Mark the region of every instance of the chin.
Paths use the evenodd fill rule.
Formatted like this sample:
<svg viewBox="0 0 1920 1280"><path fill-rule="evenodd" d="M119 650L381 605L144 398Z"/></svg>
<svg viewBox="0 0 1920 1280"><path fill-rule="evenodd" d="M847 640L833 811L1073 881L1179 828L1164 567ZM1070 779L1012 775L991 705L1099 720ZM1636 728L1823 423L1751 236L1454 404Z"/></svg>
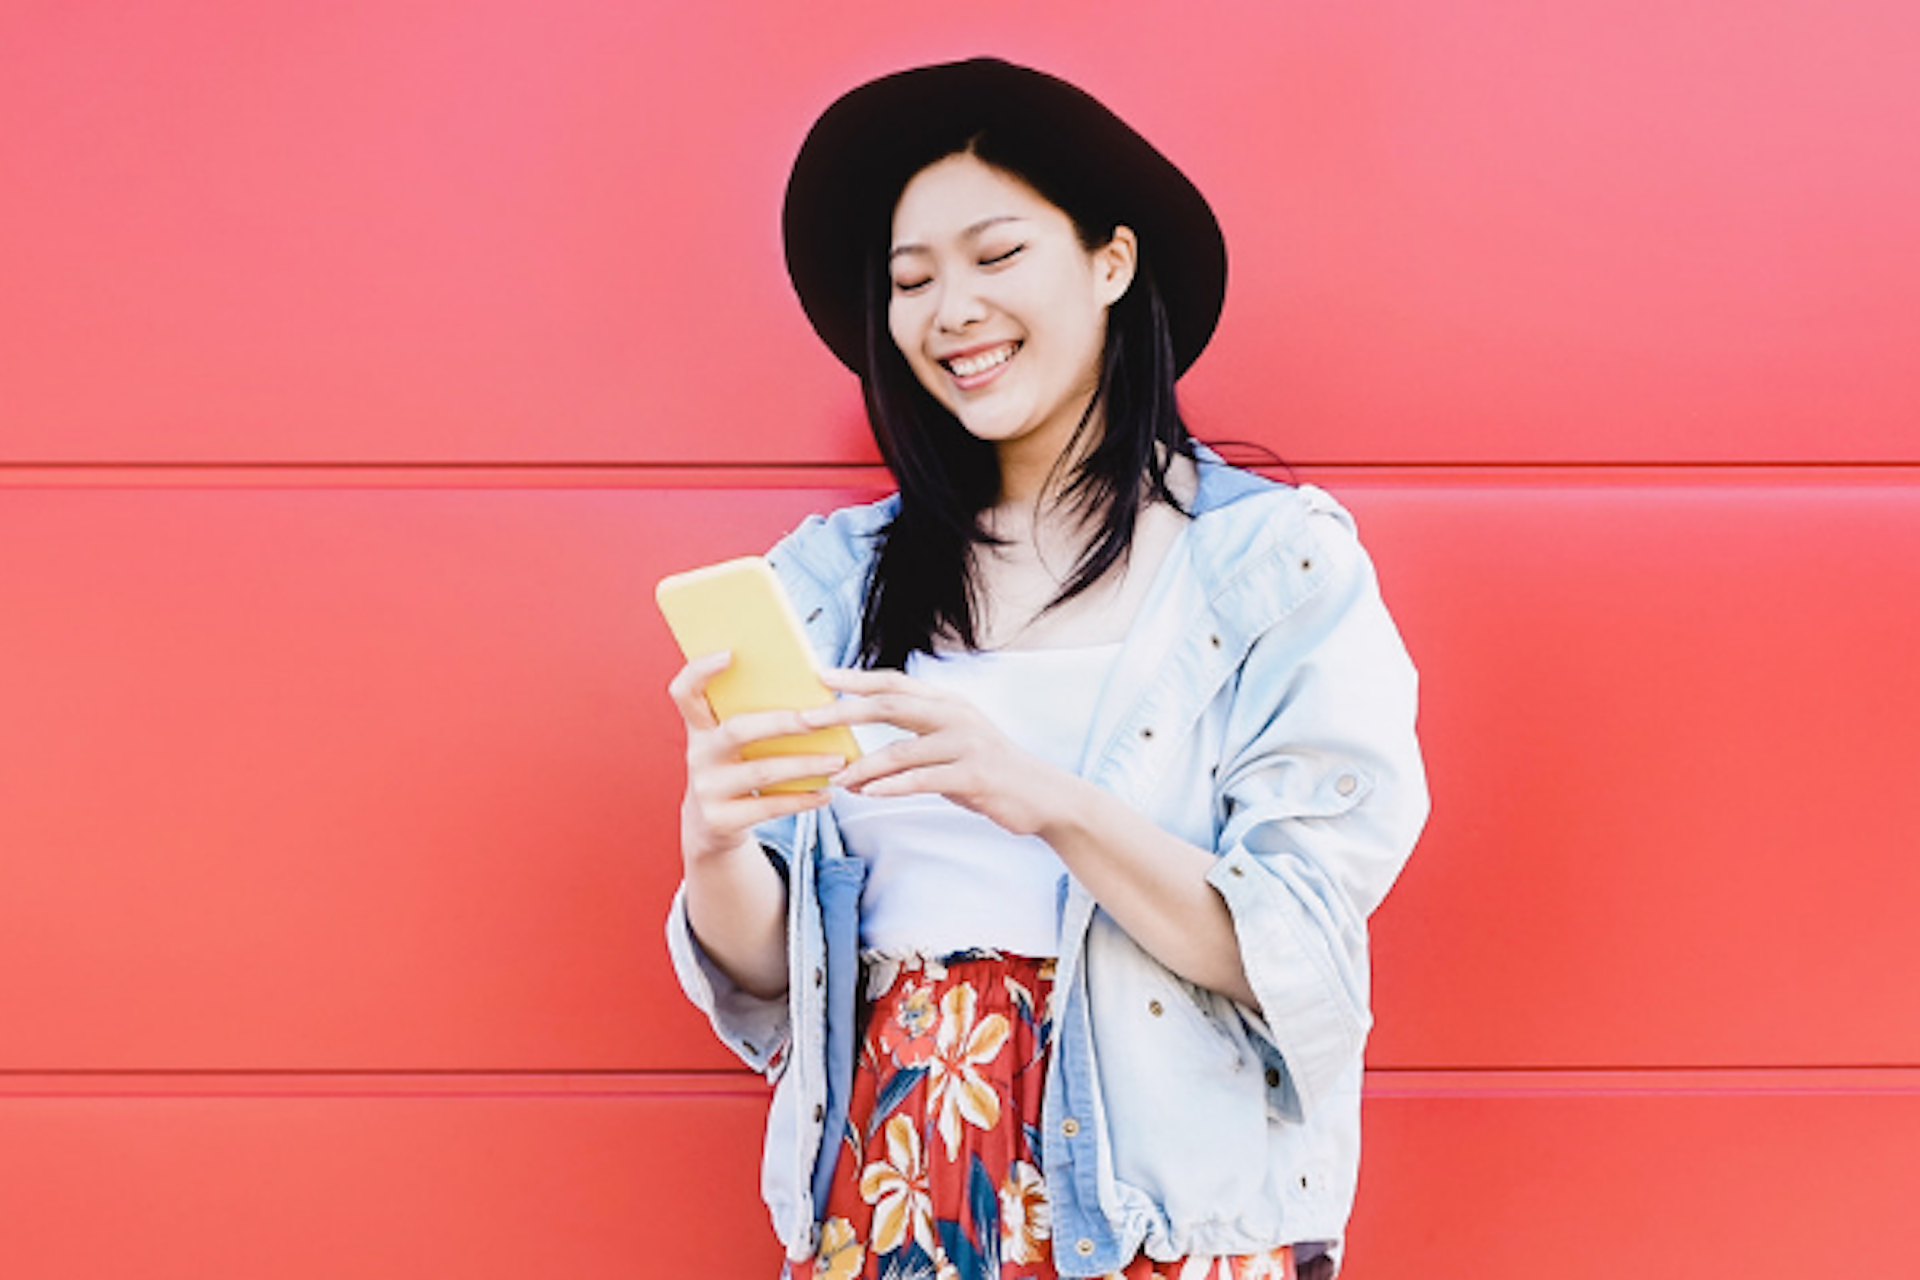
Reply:
<svg viewBox="0 0 1920 1280"><path fill-rule="evenodd" d="M949 410L967 432L981 439L999 442L1015 439L1030 433L1035 425L1031 415L1021 411L1019 406L1004 403L996 405L949 406Z"/></svg>
<svg viewBox="0 0 1920 1280"><path fill-rule="evenodd" d="M1024 428L996 422L990 423L970 422L964 418L959 420L963 428L968 434L983 442L997 445L1007 443L1018 439L1025 433Z"/></svg>

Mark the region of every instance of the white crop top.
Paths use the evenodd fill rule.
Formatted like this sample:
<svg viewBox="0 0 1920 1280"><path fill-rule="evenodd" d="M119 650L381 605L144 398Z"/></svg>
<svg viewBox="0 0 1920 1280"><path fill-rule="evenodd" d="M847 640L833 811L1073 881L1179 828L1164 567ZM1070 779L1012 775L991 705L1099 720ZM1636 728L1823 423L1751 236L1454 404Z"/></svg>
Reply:
<svg viewBox="0 0 1920 1280"><path fill-rule="evenodd" d="M1033 957L1057 956L1059 887L1066 870L1054 851L1037 836L1018 836L938 795L872 799L835 789L830 802L847 848L869 864L860 909L861 947L890 954L946 954L974 947ZM1121 647L1116 643L1089 647L911 655L907 674L966 697L1017 746L1061 768L1077 773L1097 702ZM862 726L855 730L865 752L909 735L890 726Z"/></svg>

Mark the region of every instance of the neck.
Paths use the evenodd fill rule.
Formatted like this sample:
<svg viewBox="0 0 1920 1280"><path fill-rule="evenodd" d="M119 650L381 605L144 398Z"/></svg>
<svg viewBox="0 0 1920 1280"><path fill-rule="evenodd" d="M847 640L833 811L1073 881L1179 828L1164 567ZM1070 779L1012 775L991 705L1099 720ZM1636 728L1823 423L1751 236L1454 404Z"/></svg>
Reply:
<svg viewBox="0 0 1920 1280"><path fill-rule="evenodd" d="M1000 474L999 509L1050 507L1103 437L1105 421L1092 401L1078 414L1063 421L1057 429L1016 440L1001 442L996 448Z"/></svg>

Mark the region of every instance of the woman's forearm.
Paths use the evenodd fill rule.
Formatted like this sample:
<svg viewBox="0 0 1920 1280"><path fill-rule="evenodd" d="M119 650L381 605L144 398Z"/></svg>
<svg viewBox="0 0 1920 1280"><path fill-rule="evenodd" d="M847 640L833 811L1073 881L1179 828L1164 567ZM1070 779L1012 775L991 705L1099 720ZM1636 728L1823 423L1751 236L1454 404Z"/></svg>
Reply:
<svg viewBox="0 0 1920 1280"><path fill-rule="evenodd" d="M1232 918L1225 902L1205 879L1216 861L1212 853L1167 832L1116 797L1084 779L1062 772L1051 787L1053 798L1037 831L1108 914L1145 950L1182 978L1258 1009L1259 1003L1246 974Z"/></svg>
<svg viewBox="0 0 1920 1280"><path fill-rule="evenodd" d="M748 839L732 849L685 859L685 890L688 919L693 933L709 960L746 992L766 999L785 992L788 980L786 941L786 890L782 878L758 843Z"/></svg>

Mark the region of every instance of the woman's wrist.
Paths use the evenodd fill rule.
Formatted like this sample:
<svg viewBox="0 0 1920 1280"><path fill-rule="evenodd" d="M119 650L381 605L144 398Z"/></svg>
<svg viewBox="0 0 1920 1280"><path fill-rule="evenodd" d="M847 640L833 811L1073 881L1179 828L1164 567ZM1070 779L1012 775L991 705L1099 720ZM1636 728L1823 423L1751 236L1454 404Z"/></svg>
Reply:
<svg viewBox="0 0 1920 1280"><path fill-rule="evenodd" d="M1109 794L1079 775L1047 765L1035 776L1033 786L1037 808L1032 833L1056 849L1081 843L1095 834L1105 805L1118 802Z"/></svg>
<svg viewBox="0 0 1920 1280"><path fill-rule="evenodd" d="M691 833L684 833L682 841L683 863L689 872L732 863L746 856L749 851L757 852L761 847L749 831L731 839L697 836Z"/></svg>

